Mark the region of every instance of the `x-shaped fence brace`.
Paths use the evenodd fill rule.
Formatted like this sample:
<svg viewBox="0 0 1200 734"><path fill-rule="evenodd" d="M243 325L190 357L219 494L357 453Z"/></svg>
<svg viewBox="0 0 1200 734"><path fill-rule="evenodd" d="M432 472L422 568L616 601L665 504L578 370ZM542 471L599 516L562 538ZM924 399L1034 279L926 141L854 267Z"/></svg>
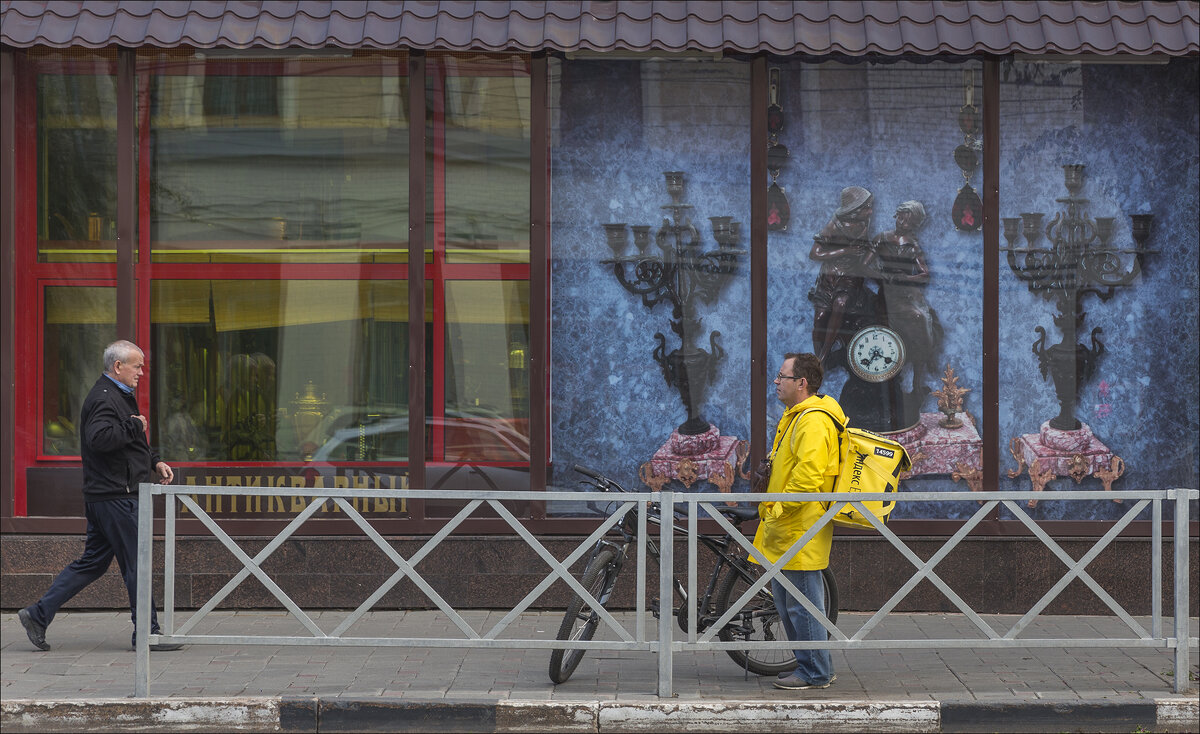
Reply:
<svg viewBox="0 0 1200 734"><path fill-rule="evenodd" d="M774 578L825 628L833 639L850 644L862 640L924 579L928 579L990 640L1014 640L1076 577L1081 580L1141 639L1150 639L1149 633L1105 590L1084 570L1150 503L1151 499L1140 499L1076 562L1022 508L1009 499L986 501L927 561L923 561L881 520L865 507L864 501L895 499L895 494L864 494L861 500L833 499L824 514L773 564L709 501L698 495L683 495L680 500L689 504L689 598L695 598L697 549L695 544L697 507L715 520L763 569L763 573L697 638L695 606L689 609L689 642L713 642L713 637L767 584ZM811 539L848 504L858 510L918 570L852 637L848 637L781 572ZM1003 637L976 612L933 570L1000 501L1068 567L1066 573ZM788 648L827 647L827 643L788 643ZM820 501L826 495L814 496L812 501ZM722 501L728 498L716 495Z"/></svg>
<svg viewBox="0 0 1200 734"><path fill-rule="evenodd" d="M651 496L628 495L621 497L616 509L561 562L496 498L471 500L407 560L393 548L347 499L362 494L354 491L332 491L314 499L274 538L252 558L243 550L191 496L177 492L167 492L169 499L177 498L242 564L243 568L171 635L184 636L252 574L315 638L340 638L398 583L407 577L471 640L494 640L556 581L561 579L592 608L623 642L635 642L634 636L571 574L570 567L593 548L596 542L638 505L644 510L638 513L639 537L645 536L645 508ZM262 568L262 564L298 530L330 498L397 567L396 571L378 587L330 633L326 634ZM421 575L415 568L436 546L486 502L550 567L550 573L486 633L480 635ZM639 544L639 613L644 607L645 542ZM637 642L645 641L643 624L636 625ZM276 643L280 640L263 637L255 641ZM224 487L222 494L235 493ZM515 499L510 492L503 499ZM168 515L174 511L168 501Z"/></svg>

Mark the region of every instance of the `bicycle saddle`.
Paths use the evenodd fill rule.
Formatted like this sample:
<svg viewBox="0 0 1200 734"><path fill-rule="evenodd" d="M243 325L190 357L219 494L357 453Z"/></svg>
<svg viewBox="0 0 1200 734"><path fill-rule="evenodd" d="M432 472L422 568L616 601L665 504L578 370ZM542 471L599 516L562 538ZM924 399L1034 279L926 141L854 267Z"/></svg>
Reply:
<svg viewBox="0 0 1200 734"><path fill-rule="evenodd" d="M745 522L752 519L758 519L758 511L756 507L742 507L723 507L719 508L721 513L734 520L739 523Z"/></svg>

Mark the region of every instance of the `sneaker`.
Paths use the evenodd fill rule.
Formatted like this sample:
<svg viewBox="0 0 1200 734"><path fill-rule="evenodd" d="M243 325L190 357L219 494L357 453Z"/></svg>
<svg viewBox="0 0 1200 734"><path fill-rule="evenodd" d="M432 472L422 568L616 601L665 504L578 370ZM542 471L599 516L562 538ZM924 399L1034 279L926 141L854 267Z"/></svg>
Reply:
<svg viewBox="0 0 1200 734"><path fill-rule="evenodd" d="M785 677L779 678L774 682L774 687L782 689L791 690L823 689L829 687L836 679L836 675L831 676L830 680L822 684L813 684L806 681L792 673Z"/></svg>
<svg viewBox="0 0 1200 734"><path fill-rule="evenodd" d="M52 648L45 640L46 627L35 622L32 618L27 609L21 609L18 613L18 617L27 634L29 640L34 646L43 651L48 651Z"/></svg>

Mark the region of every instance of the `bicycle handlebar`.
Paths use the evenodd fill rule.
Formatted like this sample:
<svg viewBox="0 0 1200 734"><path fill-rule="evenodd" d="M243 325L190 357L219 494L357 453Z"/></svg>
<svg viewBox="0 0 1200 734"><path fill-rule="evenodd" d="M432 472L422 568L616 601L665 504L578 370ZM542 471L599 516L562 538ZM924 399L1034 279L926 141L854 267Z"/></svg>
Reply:
<svg viewBox="0 0 1200 734"><path fill-rule="evenodd" d="M605 480L606 478L598 472L580 464L574 464L572 468L577 472L596 480Z"/></svg>
<svg viewBox="0 0 1200 734"><path fill-rule="evenodd" d="M573 470L594 480L596 487L604 492L612 488L622 492L626 491L621 485L595 470L577 463L571 466ZM758 517L757 509L753 508L731 507L723 507L717 506L717 511L739 524ZM652 505L650 519L656 519L660 513L655 509L658 505ZM683 528L676 526L677 532L686 532Z"/></svg>

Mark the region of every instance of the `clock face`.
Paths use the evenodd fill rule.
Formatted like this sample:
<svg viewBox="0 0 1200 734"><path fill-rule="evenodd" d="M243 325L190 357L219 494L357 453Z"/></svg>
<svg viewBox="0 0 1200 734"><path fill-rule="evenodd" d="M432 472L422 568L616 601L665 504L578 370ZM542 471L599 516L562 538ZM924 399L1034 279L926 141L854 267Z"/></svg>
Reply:
<svg viewBox="0 0 1200 734"><path fill-rule="evenodd" d="M861 330L851 339L847 352L847 362L853 374L864 381L877 383L891 379L899 373L905 362L905 353L903 341L896 332L881 326L870 326Z"/></svg>

